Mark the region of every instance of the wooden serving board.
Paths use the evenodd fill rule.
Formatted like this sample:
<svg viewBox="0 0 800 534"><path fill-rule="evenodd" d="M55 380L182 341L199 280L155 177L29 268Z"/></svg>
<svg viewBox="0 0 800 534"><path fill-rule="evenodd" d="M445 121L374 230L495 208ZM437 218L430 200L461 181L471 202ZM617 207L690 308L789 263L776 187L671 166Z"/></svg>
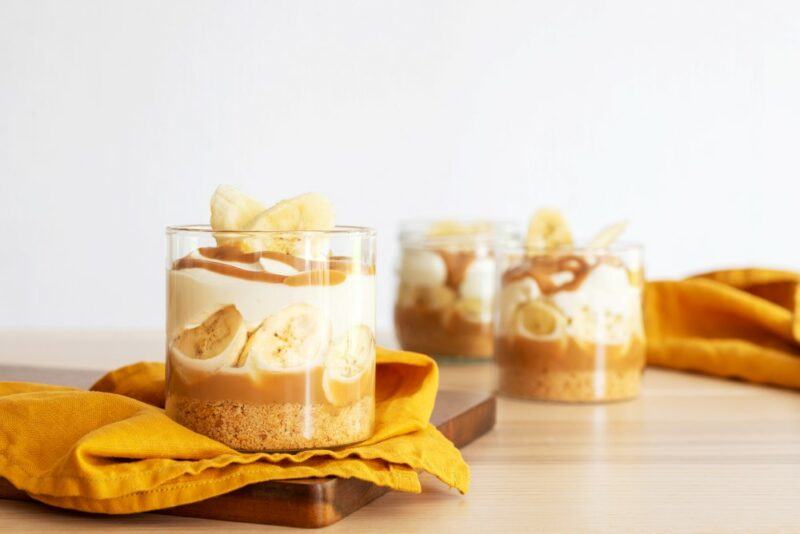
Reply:
<svg viewBox="0 0 800 534"><path fill-rule="evenodd" d="M187 505L161 510L156 513L211 519L312 528L323 527L334 523L384 494L389 489L356 479L319 478L258 483L241 488L230 493ZM439 390L431 421L457 446L462 447L492 429L495 423L496 405L494 395ZM55 384L87 388L103 371L0 366L0 381L24 381ZM14 488L6 479L0 478L0 499L32 500L27 494Z"/></svg>

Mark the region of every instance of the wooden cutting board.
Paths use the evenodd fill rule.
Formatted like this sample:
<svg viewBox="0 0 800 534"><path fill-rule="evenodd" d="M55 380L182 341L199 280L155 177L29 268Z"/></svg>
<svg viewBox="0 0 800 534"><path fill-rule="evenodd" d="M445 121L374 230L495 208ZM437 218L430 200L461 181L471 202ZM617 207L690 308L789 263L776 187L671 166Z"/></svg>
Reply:
<svg viewBox="0 0 800 534"><path fill-rule="evenodd" d="M384 494L389 489L356 479L319 478L311 479L276 481L253 484L226 494L195 503L157 511L157 513L222 520L312 528L327 526L334 523ZM431 421L458 447L462 447L489 431L495 424L496 405L494 396L467 392L439 391ZM101 375L102 371L0 366L0 381L25 381L55 384L86 388ZM32 500L26 494L13 487L7 480L0 478L0 499Z"/></svg>

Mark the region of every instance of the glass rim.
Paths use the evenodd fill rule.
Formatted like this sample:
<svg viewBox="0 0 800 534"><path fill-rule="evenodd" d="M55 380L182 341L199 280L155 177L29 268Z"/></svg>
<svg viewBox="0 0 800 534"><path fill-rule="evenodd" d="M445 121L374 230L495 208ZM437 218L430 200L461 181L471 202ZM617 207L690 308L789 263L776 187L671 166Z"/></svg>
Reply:
<svg viewBox="0 0 800 534"><path fill-rule="evenodd" d="M513 239L517 237L516 225L513 221L502 219L476 218L432 218L404 219L398 222L398 238L402 245L410 245L433 246L467 242L476 243L497 242L508 239ZM467 225L474 224L486 224L490 226L486 229L472 233L428 235L427 230L435 223L450 221Z"/></svg>
<svg viewBox="0 0 800 534"><path fill-rule="evenodd" d="M370 227L366 227L346 225L336 225L332 230L213 230L209 224L186 224L182 225L171 225L166 227L166 235L183 234L232 235L258 235L265 236L288 235L302 236L306 235L311 236L331 235L338 236L359 236L372 237L376 235L375 229Z"/></svg>
<svg viewBox="0 0 800 534"><path fill-rule="evenodd" d="M427 218L416 218L402 219L398 222L399 234L401 235L411 233L424 232L425 229L436 223L451 222L468 225L489 224L491 229L486 231L476 232L477 235L482 235L505 231L511 234L517 226L514 221L506 219L496 219L476 217L450 218L445 217L441 218Z"/></svg>
<svg viewBox="0 0 800 534"><path fill-rule="evenodd" d="M515 221L508 219L498 219L489 217L471 216L466 217L414 217L399 219L399 225L401 226L415 224L427 224L441 222L474 223L510 224L515 224Z"/></svg>
<svg viewBox="0 0 800 534"><path fill-rule="evenodd" d="M607 246L593 246L589 244L575 245L563 245L555 247L545 247L529 246L523 242L519 242L502 247L500 252L523 252L527 254L544 255L552 254L555 255L560 255L572 253L583 254L610 253L626 253L635 251L641 254L644 249L643 245L639 242L619 241Z"/></svg>

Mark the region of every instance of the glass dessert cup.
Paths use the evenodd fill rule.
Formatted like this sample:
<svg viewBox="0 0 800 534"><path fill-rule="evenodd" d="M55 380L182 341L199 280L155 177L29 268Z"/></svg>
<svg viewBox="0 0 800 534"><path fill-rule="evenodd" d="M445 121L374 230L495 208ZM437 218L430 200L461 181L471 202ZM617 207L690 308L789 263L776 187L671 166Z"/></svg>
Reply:
<svg viewBox="0 0 800 534"><path fill-rule="evenodd" d="M290 451L313 448L331 448L358 442L373 435L375 391L375 233L369 228L339 227L329 231L212 231L207 225L168 227L167 300L166 414L181 424L240 451Z"/></svg>
<svg viewBox="0 0 800 534"><path fill-rule="evenodd" d="M499 286L495 346L495 356L499 371L499 391L507 396L566 402L598 402L630 399L638 395L642 371L645 363L645 341L642 313L643 270L641 248L630 245L614 245L606 248L583 248L565 247L554 250L537 249L521 246L512 247L499 253Z"/></svg>
<svg viewBox="0 0 800 534"><path fill-rule="evenodd" d="M495 268L494 249L499 239L510 234L508 225L483 221L458 222L444 221L416 221L402 224L400 233L401 257L398 272L398 288L394 311L395 332L402 349L428 354L434 357L460 361L479 361L489 359L493 352L493 319L492 315L495 285Z"/></svg>

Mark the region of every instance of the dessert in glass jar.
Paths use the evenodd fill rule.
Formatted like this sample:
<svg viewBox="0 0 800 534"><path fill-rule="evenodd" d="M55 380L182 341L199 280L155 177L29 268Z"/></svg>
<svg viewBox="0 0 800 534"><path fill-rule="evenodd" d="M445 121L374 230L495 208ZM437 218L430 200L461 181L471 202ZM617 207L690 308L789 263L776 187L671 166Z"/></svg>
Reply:
<svg viewBox="0 0 800 534"><path fill-rule="evenodd" d="M335 226L331 203L319 194L307 194L283 201L270 208L229 186L220 186L211 200L211 224L168 227L167 304L167 359L166 414L187 427L241 451L271 451L337 447L370 438L374 425L375 352L375 233L369 228Z"/></svg>
<svg viewBox="0 0 800 534"><path fill-rule="evenodd" d="M493 349L492 314L495 285L495 266L494 249L498 241L511 234L507 225L485 221L462 222L452 221L419 221L403 223L400 234L401 254L398 272L399 281L394 311L395 332L403 349L429 354L433 356L469 360L490 359Z"/></svg>
<svg viewBox="0 0 800 534"><path fill-rule="evenodd" d="M609 226L583 247L574 245L567 224L557 211L547 209L537 212L532 221L526 242L504 248L498 255L499 285L495 348L495 356L499 371L499 390L506 395L556 401L587 402L623 400L635 397L639 391L641 375L645 362L645 342L642 313L643 270L641 249L637 246L613 243L625 228L625 223Z"/></svg>

